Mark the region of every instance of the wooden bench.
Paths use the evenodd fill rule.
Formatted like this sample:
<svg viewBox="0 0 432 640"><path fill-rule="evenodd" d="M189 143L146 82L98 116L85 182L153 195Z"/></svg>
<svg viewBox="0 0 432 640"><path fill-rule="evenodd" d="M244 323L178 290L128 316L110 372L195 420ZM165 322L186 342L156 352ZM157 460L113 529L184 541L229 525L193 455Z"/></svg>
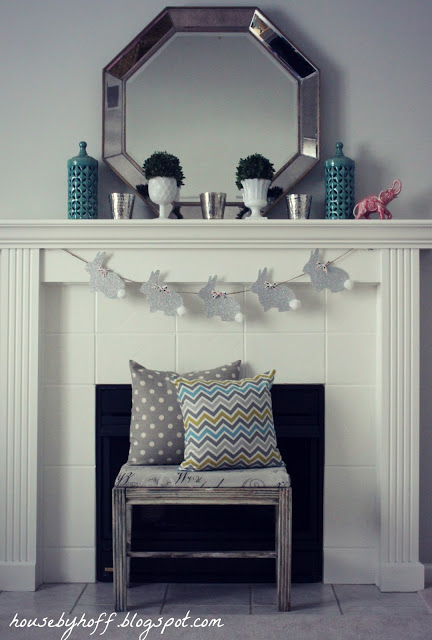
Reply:
<svg viewBox="0 0 432 640"><path fill-rule="evenodd" d="M291 571L291 528L292 504L290 480L285 468L256 469L222 472L189 473L178 471L176 467L135 467L131 465L123 465L112 491L113 507L113 559L114 603L116 611L126 611L130 571L130 561L132 557L154 558L274 558L276 562L276 574L278 611L290 611ZM141 505L275 505L275 549L253 551L132 551L132 508ZM212 483L219 486L206 486Z"/></svg>

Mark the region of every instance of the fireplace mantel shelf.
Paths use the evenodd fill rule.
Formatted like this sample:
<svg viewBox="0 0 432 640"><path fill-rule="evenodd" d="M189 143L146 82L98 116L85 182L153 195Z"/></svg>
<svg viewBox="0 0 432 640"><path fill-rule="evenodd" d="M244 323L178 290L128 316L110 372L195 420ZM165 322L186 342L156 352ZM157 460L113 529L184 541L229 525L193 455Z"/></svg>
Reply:
<svg viewBox="0 0 432 640"><path fill-rule="evenodd" d="M147 247L172 248L192 248L197 246L216 249L221 247L252 248L259 246L263 248L311 248L323 246L328 248L421 249L432 249L432 220L360 220L308 220L302 221L282 220L248 221L228 220L216 221L194 220L121 220L102 219L81 221L71 220L10 220L0 221L0 248L26 248L45 249L98 247L109 248L143 248Z"/></svg>

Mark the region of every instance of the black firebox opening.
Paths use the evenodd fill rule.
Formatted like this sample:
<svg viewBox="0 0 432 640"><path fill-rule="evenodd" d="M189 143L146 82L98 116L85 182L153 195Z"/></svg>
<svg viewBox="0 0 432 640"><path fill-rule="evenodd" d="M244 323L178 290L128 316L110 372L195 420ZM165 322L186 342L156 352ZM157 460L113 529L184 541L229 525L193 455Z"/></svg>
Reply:
<svg viewBox="0 0 432 640"><path fill-rule="evenodd" d="M324 385L293 385L275 384L272 389L273 410L278 446L291 478L293 490L293 543L292 582L316 582L322 580L323 545L324 404ZM134 550L178 550L271 549L274 544L274 515L272 506L160 506L134 507L133 530ZM129 430L131 407L131 385L96 385L96 509L97 525L96 556L98 581L112 581L112 551L111 490L120 467L127 461L129 446ZM151 559L133 558L131 564L131 581L144 582L275 582L275 561L270 559Z"/></svg>

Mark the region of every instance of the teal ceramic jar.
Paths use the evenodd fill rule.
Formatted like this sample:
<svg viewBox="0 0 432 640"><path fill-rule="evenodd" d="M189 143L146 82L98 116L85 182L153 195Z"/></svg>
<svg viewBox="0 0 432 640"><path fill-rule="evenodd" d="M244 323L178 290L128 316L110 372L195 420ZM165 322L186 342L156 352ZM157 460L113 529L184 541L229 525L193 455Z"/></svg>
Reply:
<svg viewBox="0 0 432 640"><path fill-rule="evenodd" d="M353 209L355 205L355 162L344 155L342 142L336 142L336 155L325 161L325 217L329 219L346 219L353 218Z"/></svg>
<svg viewBox="0 0 432 640"><path fill-rule="evenodd" d="M98 217L98 161L88 155L86 151L87 143L83 141L79 143L80 150L78 155L68 160L67 164L68 170L68 218L77 219L93 219Z"/></svg>

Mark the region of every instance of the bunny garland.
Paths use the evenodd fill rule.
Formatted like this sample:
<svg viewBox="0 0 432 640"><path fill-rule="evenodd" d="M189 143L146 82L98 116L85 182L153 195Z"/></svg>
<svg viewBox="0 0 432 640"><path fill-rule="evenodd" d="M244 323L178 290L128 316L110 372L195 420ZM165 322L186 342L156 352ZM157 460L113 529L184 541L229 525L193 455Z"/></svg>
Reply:
<svg viewBox="0 0 432 640"><path fill-rule="evenodd" d="M218 316L223 321L233 321L242 322L243 318L239 304L231 297L235 293L250 291L256 294L265 312L273 308L281 312L300 309L301 301L297 299L293 290L287 286L288 282L295 280L304 274L309 276L312 284L317 292L327 289L334 293L354 288L347 272L332 265L335 261L354 250L346 251L332 261L322 262L319 258L319 248L311 251L309 260L303 268L303 273L283 282L269 282L267 266L259 270L257 279L249 289L228 293L216 289L217 276L209 276L207 284L196 293L190 291L186 293L198 295L204 304L208 317ZM64 249L69 254L85 263L85 269L90 275L90 286L92 291L97 291L112 299L125 297L125 283L141 284L140 290L148 299L151 312L160 311L169 316L184 315L186 311L181 295L166 285L159 283L160 270L152 271L149 280L142 284L132 280L124 279L117 274L103 266L105 252L98 252L94 260L90 262Z"/></svg>
<svg viewBox="0 0 432 640"><path fill-rule="evenodd" d="M150 312L154 312L158 310L163 311L165 315L172 316L178 315L180 316L185 314L186 310L184 306L182 297L177 293L165 285L160 285L158 281L160 272L159 270L155 271L152 271L149 280L140 287L140 292L146 295L150 306Z"/></svg>
<svg viewBox="0 0 432 640"><path fill-rule="evenodd" d="M310 253L310 259L303 269L303 273L308 274L315 289L319 292L326 288L334 293L342 291L345 289L350 290L353 288L353 282L350 280L347 272L340 268L332 266L330 262L322 263L319 259L319 250L316 249Z"/></svg>
<svg viewBox="0 0 432 640"><path fill-rule="evenodd" d="M219 316L224 321L233 321L242 322L243 316L240 310L240 305L233 299L228 297L226 293L216 290L215 287L217 280L217 276L209 276L207 284L198 292L198 295L204 303L207 313L207 317Z"/></svg>

